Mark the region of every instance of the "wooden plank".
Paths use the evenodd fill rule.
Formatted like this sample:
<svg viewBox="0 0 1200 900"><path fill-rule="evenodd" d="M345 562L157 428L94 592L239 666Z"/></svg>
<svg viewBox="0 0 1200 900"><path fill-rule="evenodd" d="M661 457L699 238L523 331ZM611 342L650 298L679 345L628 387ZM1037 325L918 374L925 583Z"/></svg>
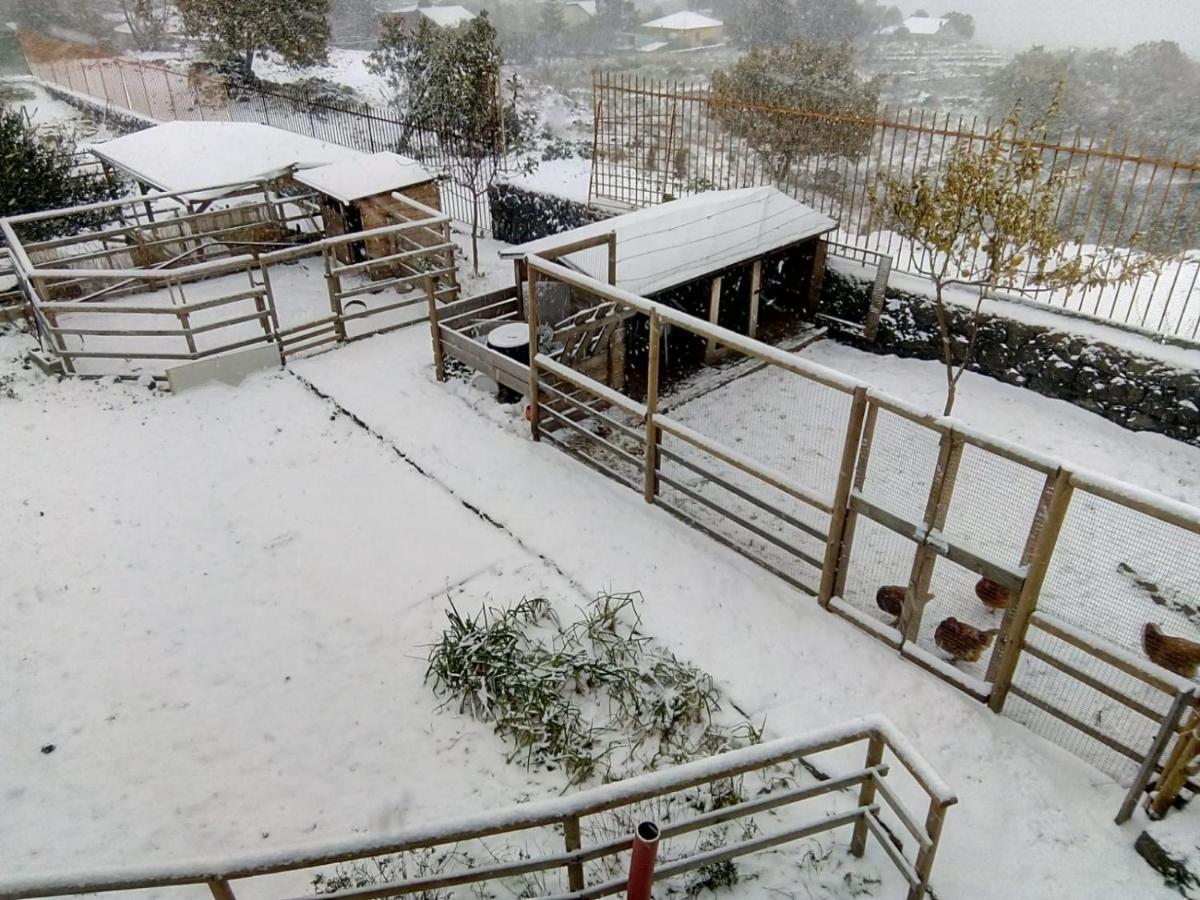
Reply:
<svg viewBox="0 0 1200 900"><path fill-rule="evenodd" d="M446 381L446 377L442 344L440 333L434 284L432 278L426 278L426 298L428 306L427 316L430 326L435 368L435 376L440 383Z"/></svg>
<svg viewBox="0 0 1200 900"><path fill-rule="evenodd" d="M539 353L537 357L537 365L564 381L571 384L640 419L644 418L646 414L645 405L632 400L617 392L600 382L579 373L561 364L544 354Z"/></svg>
<svg viewBox="0 0 1200 900"><path fill-rule="evenodd" d="M1027 641L1022 648L1024 652L1076 680L1122 704L1154 722L1160 722L1163 714L1060 659Z"/></svg>
<svg viewBox="0 0 1200 900"><path fill-rule="evenodd" d="M1008 688L1010 693L1051 716L1076 729L1091 738L1130 759L1140 763L1144 758L1142 754L1064 711L1013 684Z"/></svg>
<svg viewBox="0 0 1200 900"><path fill-rule="evenodd" d="M755 260L752 266L749 302L749 315L748 336L756 339L758 326L762 273L762 258Z"/></svg>
<svg viewBox="0 0 1200 900"><path fill-rule="evenodd" d="M713 325L718 325L722 279L719 275L712 279L710 290L709 313L708 320ZM709 336L706 346L705 359L706 364L714 364L718 358L718 348L715 338Z"/></svg>

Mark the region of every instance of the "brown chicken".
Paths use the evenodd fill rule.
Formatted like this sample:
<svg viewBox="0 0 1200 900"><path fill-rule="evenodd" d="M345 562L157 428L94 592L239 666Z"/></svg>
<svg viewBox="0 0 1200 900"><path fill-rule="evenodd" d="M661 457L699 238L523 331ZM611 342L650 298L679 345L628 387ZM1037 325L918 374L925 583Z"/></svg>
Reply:
<svg viewBox="0 0 1200 900"><path fill-rule="evenodd" d="M890 614L898 620L901 614L907 589L906 586L896 585L884 585L877 590L876 599L877 606L884 612Z"/></svg>
<svg viewBox="0 0 1200 900"><path fill-rule="evenodd" d="M1152 662L1185 678L1195 678L1200 665L1200 643L1184 638L1164 634L1155 623L1146 623L1143 630L1143 649Z"/></svg>
<svg viewBox="0 0 1200 900"><path fill-rule="evenodd" d="M1009 603L1010 595L1009 589L1005 586L985 577L980 579L975 586L975 592L978 598L987 608L993 612L1006 609Z"/></svg>
<svg viewBox="0 0 1200 900"><path fill-rule="evenodd" d="M999 629L982 630L949 616L937 626L934 636L937 646L952 657L954 661L975 662L991 644Z"/></svg>

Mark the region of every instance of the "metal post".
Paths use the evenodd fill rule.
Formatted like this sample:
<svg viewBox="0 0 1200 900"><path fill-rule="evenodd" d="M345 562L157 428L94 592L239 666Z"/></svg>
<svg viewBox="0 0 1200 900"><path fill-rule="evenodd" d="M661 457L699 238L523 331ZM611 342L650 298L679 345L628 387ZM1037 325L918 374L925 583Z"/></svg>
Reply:
<svg viewBox="0 0 1200 900"><path fill-rule="evenodd" d="M630 868L627 886L627 900L651 900L659 836L659 830L656 824L648 820L638 825L632 842Z"/></svg>

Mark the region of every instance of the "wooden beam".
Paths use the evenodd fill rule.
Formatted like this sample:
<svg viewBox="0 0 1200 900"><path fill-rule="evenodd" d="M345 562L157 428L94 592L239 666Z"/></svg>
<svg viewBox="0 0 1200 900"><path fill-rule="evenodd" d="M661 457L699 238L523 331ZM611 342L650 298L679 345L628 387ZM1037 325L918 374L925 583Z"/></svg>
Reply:
<svg viewBox="0 0 1200 900"><path fill-rule="evenodd" d="M761 290L762 268L762 258L755 260L752 266L749 305L748 337L756 338L758 328L759 308Z"/></svg>
<svg viewBox="0 0 1200 900"><path fill-rule="evenodd" d="M709 312L709 322L714 325L718 325L722 280L722 276L718 275L711 281ZM706 345L705 362L711 364L717 360L718 356L717 344L714 338L710 337Z"/></svg>

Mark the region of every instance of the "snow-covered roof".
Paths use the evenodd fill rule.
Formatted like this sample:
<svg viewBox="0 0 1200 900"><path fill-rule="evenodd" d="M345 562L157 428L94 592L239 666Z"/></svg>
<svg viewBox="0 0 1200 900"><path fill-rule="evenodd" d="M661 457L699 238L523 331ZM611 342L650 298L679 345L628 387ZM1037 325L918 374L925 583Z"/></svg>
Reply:
<svg viewBox="0 0 1200 900"><path fill-rule="evenodd" d="M432 180L434 176L417 161L393 153L381 152L362 160L354 160L305 170L295 175L295 180L344 203L375 196Z"/></svg>
<svg viewBox="0 0 1200 900"><path fill-rule="evenodd" d="M257 181L291 167L302 169L370 159L368 154L287 131L255 123L178 121L160 125L91 146L93 154L150 186L164 191L191 191L218 186Z"/></svg>
<svg viewBox="0 0 1200 900"><path fill-rule="evenodd" d="M422 16L428 19L434 24L440 27L454 27L474 19L475 15L461 5L422 7L419 10Z"/></svg>
<svg viewBox="0 0 1200 900"><path fill-rule="evenodd" d="M617 286L644 297L833 230L837 222L770 186L735 190L708 192L619 216L503 250L502 258L520 258L555 248L571 242L615 232L617 248ZM563 257L558 261L602 281L607 279L607 252L586 249Z"/></svg>
<svg viewBox="0 0 1200 900"><path fill-rule="evenodd" d="M665 41L652 41L637 48L639 52L655 52L669 46L669 42Z"/></svg>
<svg viewBox="0 0 1200 900"><path fill-rule="evenodd" d="M677 31L685 31L705 28L720 27L724 25L722 21L694 12L684 10L643 24L643 27L657 29Z"/></svg>
<svg viewBox="0 0 1200 900"><path fill-rule="evenodd" d="M910 16L903 21L902 25L909 33L921 35L933 35L939 33L946 24L946 18L923 16Z"/></svg>
<svg viewBox="0 0 1200 900"><path fill-rule="evenodd" d="M597 14L596 0L573 0L573 2L569 2L565 5L578 7L589 16L594 18Z"/></svg>

